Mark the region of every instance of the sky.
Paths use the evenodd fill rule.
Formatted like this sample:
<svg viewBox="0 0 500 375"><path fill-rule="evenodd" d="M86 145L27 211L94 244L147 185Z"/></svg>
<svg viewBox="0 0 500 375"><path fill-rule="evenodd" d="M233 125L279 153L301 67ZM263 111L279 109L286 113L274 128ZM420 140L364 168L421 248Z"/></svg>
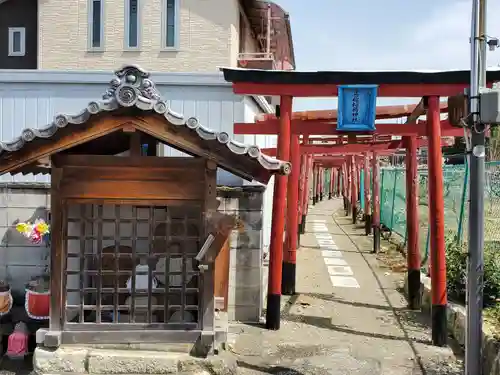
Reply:
<svg viewBox="0 0 500 375"><path fill-rule="evenodd" d="M433 70L470 69L470 38L472 0L350 0L273 0L290 14L296 61L296 70L305 71L328 70ZM487 10L488 14L487 35L500 38L500 0L488 0ZM336 107L336 101L330 98L294 99L294 110L327 109ZM488 52L488 66L498 66L500 62L500 48L493 52ZM384 99L377 101L382 105L415 102L415 99Z"/></svg>

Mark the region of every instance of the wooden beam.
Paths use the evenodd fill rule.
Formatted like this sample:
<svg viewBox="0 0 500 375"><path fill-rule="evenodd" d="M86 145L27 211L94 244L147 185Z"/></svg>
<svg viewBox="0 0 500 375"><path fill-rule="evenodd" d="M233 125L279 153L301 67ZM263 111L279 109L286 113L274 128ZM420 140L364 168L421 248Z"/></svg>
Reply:
<svg viewBox="0 0 500 375"><path fill-rule="evenodd" d="M10 153L4 158L0 160L0 175L17 170L27 165L34 163L39 159L48 157L52 155L111 133L128 124L127 118L110 116L103 119L91 120L83 126L73 125L68 125L72 132L66 132L56 140L52 142L41 143L35 142L24 146L21 150ZM58 131L64 132L62 129Z"/></svg>
<svg viewBox="0 0 500 375"><path fill-rule="evenodd" d="M376 106L376 119L390 119L406 117L410 116L421 103L409 104L389 106ZM294 112L292 116L292 120L312 120L333 121L337 121L338 115L338 109L332 109L330 110L314 110ZM272 114L259 114L255 116L255 122L257 122L277 119L276 115ZM448 102L440 102L441 112L447 112L448 108Z"/></svg>
<svg viewBox="0 0 500 375"><path fill-rule="evenodd" d="M300 146L300 150L302 154L341 154L350 155L376 151L379 153L385 151L389 151L393 152L399 149L404 149L406 146L403 140L392 140L394 141L379 142L379 141L370 143L340 144L319 145L309 144ZM260 150L270 156L276 156L276 148L264 148ZM426 139L418 139L416 144L418 148L428 147L428 143ZM451 146L452 141L443 137L441 140L441 146Z"/></svg>
<svg viewBox="0 0 500 375"><path fill-rule="evenodd" d="M373 133L357 133L357 135L374 136L403 136L407 135L426 136L426 122L420 121L415 124L406 124L384 123L376 124L376 131ZM318 120L292 120L292 133L298 133L304 135L327 135L346 136L347 132L337 132L335 123ZM270 120L256 123L234 123L234 134L257 135L278 135L278 120ZM442 133L443 136L463 136L463 129L451 127L447 120L441 121Z"/></svg>
<svg viewBox="0 0 500 375"><path fill-rule="evenodd" d="M333 97L338 96L338 84L290 84L240 83L232 83L234 94L242 95L282 96L283 95L295 97ZM469 86L468 82L458 84L383 84L378 86L377 97L411 97L440 96L445 97L452 96L464 91Z"/></svg>

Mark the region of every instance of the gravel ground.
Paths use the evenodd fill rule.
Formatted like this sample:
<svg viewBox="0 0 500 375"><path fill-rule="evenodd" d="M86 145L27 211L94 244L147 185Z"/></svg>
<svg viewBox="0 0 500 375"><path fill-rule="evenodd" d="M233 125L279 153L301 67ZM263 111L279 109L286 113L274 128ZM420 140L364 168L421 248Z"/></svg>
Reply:
<svg viewBox="0 0 500 375"><path fill-rule="evenodd" d="M341 204L339 200L326 200L313 207L308 216L308 233L301 238L302 247L297 254L297 296L283 297L282 326L279 331L268 331L261 327L240 324L234 327L236 335L232 351L238 358L240 373L244 375L270 374L291 375L364 375L372 374L395 375L463 375L462 362L450 348L437 348L430 345L430 331L425 317L419 312L409 311L406 307L406 301L398 289L404 275L382 263L370 252L372 247L371 238L363 235L364 230L353 225L342 215L332 216L332 212L338 212ZM320 250L311 226L314 219L326 221L329 232L358 281L360 288L340 288L332 285Z"/></svg>

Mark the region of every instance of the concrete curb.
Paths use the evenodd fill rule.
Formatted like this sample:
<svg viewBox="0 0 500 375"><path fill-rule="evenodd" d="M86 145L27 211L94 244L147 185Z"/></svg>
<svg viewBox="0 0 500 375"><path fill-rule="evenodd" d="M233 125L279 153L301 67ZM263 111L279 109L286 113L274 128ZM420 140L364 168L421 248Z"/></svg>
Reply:
<svg viewBox="0 0 500 375"><path fill-rule="evenodd" d="M151 351L117 350L70 347L61 347L55 350L38 347L35 351L33 359L34 369L37 374L90 374L94 375L115 374L161 374L184 375L190 374L195 375L235 375L237 371L236 360L231 356L222 354L218 356L205 358L195 358L183 353Z"/></svg>
<svg viewBox="0 0 500 375"><path fill-rule="evenodd" d="M494 339L492 335L488 331L488 327L483 327L483 375L500 375L500 342ZM447 317L448 329L450 333L457 341L460 345L465 346L466 331L465 329L466 323L466 310L464 306L452 302L448 302L447 311ZM430 313L432 304L431 297L431 279L421 273L421 283L422 309L425 313ZM404 292L408 295L407 277L405 277Z"/></svg>

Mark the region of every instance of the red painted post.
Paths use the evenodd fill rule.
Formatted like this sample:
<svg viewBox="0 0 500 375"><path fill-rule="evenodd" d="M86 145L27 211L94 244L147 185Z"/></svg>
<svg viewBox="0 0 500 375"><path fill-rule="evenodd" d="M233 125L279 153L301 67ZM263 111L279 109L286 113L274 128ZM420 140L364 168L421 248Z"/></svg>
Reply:
<svg viewBox="0 0 500 375"><path fill-rule="evenodd" d="M312 204L315 205L316 203L316 188L317 184L316 173L316 168L314 162L315 161L313 161L311 169L312 177Z"/></svg>
<svg viewBox="0 0 500 375"><path fill-rule="evenodd" d="M301 155L300 158L300 166L299 187L299 193L298 210L297 215L298 213L298 224L300 228L300 225L302 220L303 204L303 198L302 200L304 188L305 172L305 159L306 155Z"/></svg>
<svg viewBox="0 0 500 375"><path fill-rule="evenodd" d="M341 178L342 174L341 172L341 168L338 168L337 171L337 184L336 197L340 197L342 195L341 192Z"/></svg>
<svg viewBox="0 0 500 375"><path fill-rule="evenodd" d="M334 168L330 168L330 175L329 186L329 190L328 199L331 200L332 198L333 193L333 189L334 183L333 184L334 178Z"/></svg>
<svg viewBox="0 0 500 375"><path fill-rule="evenodd" d="M275 181L273 203L271 235L270 244L268 288L266 319L266 329L277 330L280 328L281 290L283 253L283 239L287 189L287 176L281 176L275 175ZM278 137L278 149L277 155L280 160L289 160L290 150L290 143L292 107L293 98L289 96L282 96L280 106L280 131Z"/></svg>
<svg viewBox="0 0 500 375"><path fill-rule="evenodd" d="M300 235L302 232L302 224L303 218L305 211L305 203L304 199L305 191L305 176L307 172L307 155L301 155L301 166L299 184L299 204L298 221L298 225L299 243L300 241Z"/></svg>
<svg viewBox="0 0 500 375"><path fill-rule="evenodd" d="M346 216L348 216L351 214L352 206L352 169L351 158L349 157L347 158L346 171L347 176L346 189L346 198L348 203L347 208Z"/></svg>
<svg viewBox="0 0 500 375"><path fill-rule="evenodd" d="M343 168L342 175L343 180L342 182L344 205L345 212L346 216L348 216L350 211L349 204L349 200L348 196L349 192L349 185L348 162L348 158L347 161L343 163L342 170Z"/></svg>
<svg viewBox="0 0 500 375"><path fill-rule="evenodd" d="M321 169L318 165L316 168L316 193L315 191L316 203L320 202L319 201L321 188L321 172L320 174Z"/></svg>
<svg viewBox="0 0 500 375"><path fill-rule="evenodd" d="M357 194L358 196L357 189L357 177L358 175L356 161L354 156L351 156L351 176L352 174L351 183L351 206L352 220L353 224L356 224L357 220Z"/></svg>
<svg viewBox="0 0 500 375"><path fill-rule="evenodd" d="M320 167L319 170L319 183L320 181L319 198L321 202L323 200L324 188L324 168Z"/></svg>
<svg viewBox="0 0 500 375"><path fill-rule="evenodd" d="M337 184L338 172L337 168L333 167L332 170L332 193L333 197L336 197L338 193L336 189L337 189Z"/></svg>
<svg viewBox="0 0 500 375"><path fill-rule="evenodd" d="M406 150L406 183L407 223L407 265L408 271L407 278L409 307L418 311L421 307L420 280L420 271L421 263L419 247L419 226L418 203L417 146L417 140L416 136L405 136Z"/></svg>
<svg viewBox="0 0 500 375"><path fill-rule="evenodd" d="M288 179L287 214L287 229L286 233L287 239L285 243L286 248L284 253L282 283L282 294L287 295L294 295L296 283L296 254L298 242L298 213L299 191L300 165L300 149L299 136L292 133L290 143L290 160L292 164L292 170Z"/></svg>
<svg viewBox="0 0 500 375"><path fill-rule="evenodd" d="M364 209L365 231L366 235L371 234L371 219L370 198L371 200L370 193L370 174L369 157L369 153L365 153L364 158L363 179L364 177Z"/></svg>
<svg viewBox="0 0 500 375"><path fill-rule="evenodd" d="M373 253L378 253L380 250L380 177L379 162L377 153L373 151L372 166L373 194L372 216L373 230L373 245L374 243Z"/></svg>
<svg viewBox="0 0 500 375"><path fill-rule="evenodd" d="M447 341L447 323L446 308L447 304L446 271L444 226L443 174L442 163L440 116L439 101L439 97L435 96L431 96L427 98L427 135L429 144L428 148L429 204L430 246L431 270L432 310L432 341L434 345L441 346L445 346Z"/></svg>
<svg viewBox="0 0 500 375"><path fill-rule="evenodd" d="M311 188L313 188L312 178L313 170L312 165L313 167L313 157L311 156L307 156L307 161L306 182L306 186L305 207L305 219L307 216L309 207L309 203L311 198L310 195L313 192ZM304 222L304 231L305 229L305 220Z"/></svg>
<svg viewBox="0 0 500 375"><path fill-rule="evenodd" d="M362 171L361 162L358 160L356 160L356 164L357 172L356 176L357 180L357 200L361 200L361 193L362 195L361 188L361 175Z"/></svg>
<svg viewBox="0 0 500 375"><path fill-rule="evenodd" d="M307 155L304 155L304 170L303 185L302 198L301 196L302 202L302 206L300 230L300 234L304 234L305 232L306 219L308 207L309 199L309 176L311 172L311 157ZM308 139L304 138L304 143L308 143Z"/></svg>

